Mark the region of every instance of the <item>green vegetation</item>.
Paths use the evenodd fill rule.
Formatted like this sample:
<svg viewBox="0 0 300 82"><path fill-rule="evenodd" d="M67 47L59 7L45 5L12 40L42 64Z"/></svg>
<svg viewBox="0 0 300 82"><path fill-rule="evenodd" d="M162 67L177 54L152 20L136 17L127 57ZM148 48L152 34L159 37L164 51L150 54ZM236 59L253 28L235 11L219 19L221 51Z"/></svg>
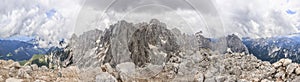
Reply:
<svg viewBox="0 0 300 82"><path fill-rule="evenodd" d="M14 55L10 53L9 53L6 55L6 57L10 57Z"/></svg>
<svg viewBox="0 0 300 82"><path fill-rule="evenodd" d="M27 65L36 64L40 67L43 66L47 66L48 68L49 64L49 61L47 57L45 56L47 55L40 54L36 54L38 55L33 55L31 59L27 61L26 60L20 61L18 62L22 65Z"/></svg>
<svg viewBox="0 0 300 82"><path fill-rule="evenodd" d="M27 63L27 60L22 60L24 61L19 61L19 64L23 66Z"/></svg>

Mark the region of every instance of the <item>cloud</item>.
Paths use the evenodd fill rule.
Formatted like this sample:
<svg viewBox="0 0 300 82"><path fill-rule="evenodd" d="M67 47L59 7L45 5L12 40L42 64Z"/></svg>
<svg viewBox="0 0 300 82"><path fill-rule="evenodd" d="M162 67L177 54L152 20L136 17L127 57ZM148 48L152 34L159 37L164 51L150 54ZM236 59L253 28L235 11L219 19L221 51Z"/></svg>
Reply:
<svg viewBox="0 0 300 82"><path fill-rule="evenodd" d="M102 29L108 28L112 24L119 20L125 20L136 23L141 22L148 22L151 18L156 18L167 24L171 28L178 28L185 33L189 33L192 34L198 31L202 30L205 35L211 37L224 36L228 34L235 33L239 34L240 36L251 37L265 37L295 33L299 33L300 23L300 15L298 12L300 9L300 2L296 0L250 0L252 1L244 0L165 0L84 0L9 0L5 0L0 3L0 38L5 38L22 35L23 36L35 37L40 39L40 45L44 47L58 44L58 40L70 37L73 32L80 34L80 33L97 28Z"/></svg>
<svg viewBox="0 0 300 82"><path fill-rule="evenodd" d="M174 28L174 27L178 28L185 33L193 34L194 33L201 30L207 32L203 32L208 36L214 37L224 34L221 20L218 15L216 8L211 0L129 0L91 0L87 0L85 4L80 12L78 16L78 22L76 26L75 32L78 34L84 33L82 32L90 30L97 28L100 29L104 29L109 27L109 25L113 24L120 20L124 20L135 23L147 22L154 18L158 19L167 24L170 28Z"/></svg>
<svg viewBox="0 0 300 82"><path fill-rule="evenodd" d="M58 40L69 37L73 31L74 26L75 28L76 17L79 10L81 6L81 1L77 0L5 0L0 3L0 37L3 38L7 38L17 36L22 36L35 37L41 39L40 43L41 47L49 47L47 46L57 45Z"/></svg>
<svg viewBox="0 0 300 82"><path fill-rule="evenodd" d="M216 7L217 7L226 27L226 32L229 33L237 33L242 35L240 36L246 36L255 38L264 37L268 37L273 36L290 34L299 32L299 26L300 14L295 12L300 11L300 2L296 0L275 0L277 1L271 0L253 0L249 1L245 0L225 0L227 1L220 0L216 0Z"/></svg>

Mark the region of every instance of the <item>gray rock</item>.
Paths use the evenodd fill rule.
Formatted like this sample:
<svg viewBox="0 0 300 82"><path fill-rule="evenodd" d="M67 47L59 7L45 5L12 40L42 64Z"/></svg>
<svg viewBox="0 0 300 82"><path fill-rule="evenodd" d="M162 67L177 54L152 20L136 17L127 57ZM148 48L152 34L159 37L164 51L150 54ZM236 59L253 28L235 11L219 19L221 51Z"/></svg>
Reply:
<svg viewBox="0 0 300 82"><path fill-rule="evenodd" d="M36 80L33 82L45 82L47 81L41 80Z"/></svg>
<svg viewBox="0 0 300 82"><path fill-rule="evenodd" d="M204 82L217 82L214 77L210 78L205 78Z"/></svg>
<svg viewBox="0 0 300 82"><path fill-rule="evenodd" d="M0 74L0 81L3 82L4 80ZM1 61L0 60L0 62L1 62Z"/></svg>
<svg viewBox="0 0 300 82"><path fill-rule="evenodd" d="M300 73L300 67L298 67L295 69L295 72L298 76Z"/></svg>
<svg viewBox="0 0 300 82"><path fill-rule="evenodd" d="M263 80L260 81L263 82L274 82L267 79L263 79Z"/></svg>
<svg viewBox="0 0 300 82"><path fill-rule="evenodd" d="M245 79L240 79L236 81L239 82L252 82Z"/></svg>
<svg viewBox="0 0 300 82"><path fill-rule="evenodd" d="M292 60L290 59L282 59L278 60L283 63L281 64L284 66L286 66L292 63Z"/></svg>
<svg viewBox="0 0 300 82"><path fill-rule="evenodd" d="M16 68L20 68L22 66L18 63L20 62L14 62L8 66L10 67L8 68L12 68L12 67Z"/></svg>
<svg viewBox="0 0 300 82"><path fill-rule="evenodd" d="M28 73L26 69L19 69L17 75L17 76L21 78L25 78L30 79L31 77Z"/></svg>
<svg viewBox="0 0 300 82"><path fill-rule="evenodd" d="M144 24L136 28L139 28L135 31L134 32L129 42L128 46L130 53L131 51L130 57L137 66L141 67L145 65L147 63L158 64L162 65L163 62L155 62L158 61L163 60L168 61L172 53L176 53L178 51L179 47L180 46L176 43L176 39L173 33L168 29L164 23L162 23L155 19L152 19L149 24ZM150 49L154 47L158 49L157 51L166 51L164 52L168 55L166 56L163 55L165 54L160 54L157 52L155 53ZM155 60L150 60L153 59L159 59L157 58L161 58L163 59Z"/></svg>
<svg viewBox="0 0 300 82"><path fill-rule="evenodd" d="M293 73L296 68L297 68L298 64L294 63L292 63L288 65L286 69L286 71L289 75Z"/></svg>
<svg viewBox="0 0 300 82"><path fill-rule="evenodd" d="M9 78L4 81L6 82L23 82L23 79L11 78Z"/></svg>
<svg viewBox="0 0 300 82"><path fill-rule="evenodd" d="M194 76L194 80L197 82L204 82L204 78L205 78L203 73L199 72Z"/></svg>
<svg viewBox="0 0 300 82"><path fill-rule="evenodd" d="M198 33L196 34L199 44L200 44L200 48L208 48L215 51L222 53L226 53L229 48L231 52L236 53L243 53L248 54L249 52L247 48L243 43L241 39L237 36L233 34L231 35L229 35L225 37L218 38L218 41L216 42L211 41L211 39L207 38L206 38Z"/></svg>
<svg viewBox="0 0 300 82"><path fill-rule="evenodd" d="M298 77L294 77L296 78L291 81L292 82L299 82L300 80L300 76L296 76Z"/></svg>
<svg viewBox="0 0 300 82"><path fill-rule="evenodd" d="M213 45L212 47L212 43L210 39L205 37L202 35L201 36L201 32L198 32L194 35L196 35L199 47L199 49L204 49L202 48L207 49L212 49Z"/></svg>
<svg viewBox="0 0 300 82"><path fill-rule="evenodd" d="M112 73L114 70L109 63L105 63L105 64L101 66L102 70L104 70L104 72Z"/></svg>
<svg viewBox="0 0 300 82"><path fill-rule="evenodd" d="M96 80L94 81L99 82L117 82L116 78L113 77L113 76L106 72L103 72L97 75L96 76Z"/></svg>
<svg viewBox="0 0 300 82"><path fill-rule="evenodd" d="M135 31L136 31L136 27L132 24L134 23L129 23L125 21L120 21L116 24L110 27L113 27L110 38L111 42L110 46L111 52L110 51L111 58L110 63L113 64L114 67L114 63L117 64L125 62L133 61L130 58L130 54L128 46L128 42L132 36Z"/></svg>
<svg viewBox="0 0 300 82"><path fill-rule="evenodd" d="M274 75L276 78L284 77L285 73L284 71L281 71L277 73Z"/></svg>
<svg viewBox="0 0 300 82"><path fill-rule="evenodd" d="M227 46L228 49L229 47L231 51L236 53L240 53L244 52L244 53L248 54L249 52L246 46L244 45L242 41L237 35L233 34L232 35L228 35L226 38Z"/></svg>
<svg viewBox="0 0 300 82"><path fill-rule="evenodd" d="M32 64L31 66L32 70L36 71L36 69L37 71L39 67L35 64Z"/></svg>
<svg viewBox="0 0 300 82"><path fill-rule="evenodd" d="M148 79L152 77L154 77L160 73L161 71L162 73L163 67L162 65L154 65L150 64L146 66L145 67L136 69L137 73L137 76L136 77L144 79Z"/></svg>
<svg viewBox="0 0 300 82"><path fill-rule="evenodd" d="M116 67L116 71L119 72L120 78L121 80L125 82L131 81L135 78L133 77L136 77L136 71L135 64L132 62L126 62L124 63L118 64Z"/></svg>
<svg viewBox="0 0 300 82"><path fill-rule="evenodd" d="M216 78L216 82L224 82L229 78L226 76L216 76L215 80Z"/></svg>
<svg viewBox="0 0 300 82"><path fill-rule="evenodd" d="M74 61L69 61L75 63L73 64L79 67L79 68L88 67L96 67L100 65L101 63L97 58L98 54L97 54L93 52L97 52L96 51L95 47L99 47L99 43L96 43L96 41L100 39L103 34L103 31L96 29L95 30L91 30L83 33L83 34L78 36L78 38L74 33L72 36L70 40L69 47L72 52L68 54L69 53L66 53L68 57L67 58L72 58L73 60ZM60 62L64 62L68 63L68 60L66 59L66 61L62 61ZM58 59L57 57L56 59Z"/></svg>
<svg viewBox="0 0 300 82"><path fill-rule="evenodd" d="M272 64L275 68L281 67L279 66L282 66L282 62L279 61Z"/></svg>
<svg viewBox="0 0 300 82"><path fill-rule="evenodd" d="M47 71L48 69L49 68L45 66L41 66L41 68L40 69L44 71Z"/></svg>

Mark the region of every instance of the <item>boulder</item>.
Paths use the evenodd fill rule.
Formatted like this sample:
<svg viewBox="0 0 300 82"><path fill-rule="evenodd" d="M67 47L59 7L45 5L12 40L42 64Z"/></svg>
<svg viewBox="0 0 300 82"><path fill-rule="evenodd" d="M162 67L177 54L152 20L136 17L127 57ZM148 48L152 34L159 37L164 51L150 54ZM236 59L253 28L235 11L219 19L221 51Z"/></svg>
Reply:
<svg viewBox="0 0 300 82"><path fill-rule="evenodd" d="M296 76L298 77L294 77L296 78L291 81L292 82L300 82L300 76Z"/></svg>
<svg viewBox="0 0 300 82"><path fill-rule="evenodd" d="M136 74L135 64L132 62L127 62L119 64L116 66L116 71L119 72L120 78L121 80L125 82L132 81L133 81L134 78Z"/></svg>
<svg viewBox="0 0 300 82"><path fill-rule="evenodd" d="M300 67L298 67L295 69L295 72L298 76L300 73Z"/></svg>
<svg viewBox="0 0 300 82"><path fill-rule="evenodd" d="M94 81L99 82L117 82L116 78L113 77L113 76L106 72L101 72L100 74L96 75L96 80Z"/></svg>
<svg viewBox="0 0 300 82"><path fill-rule="evenodd" d="M278 61L279 62L276 62L272 64L273 66L273 67L277 68L281 66L282 66L282 62Z"/></svg>
<svg viewBox="0 0 300 82"><path fill-rule="evenodd" d="M23 79L12 78L8 78L8 80L7 78L5 82L23 82Z"/></svg>
<svg viewBox="0 0 300 82"><path fill-rule="evenodd" d="M267 79L263 79L263 80L260 81L263 82L274 82Z"/></svg>
<svg viewBox="0 0 300 82"><path fill-rule="evenodd" d="M296 68L297 68L298 64L294 63L292 63L288 65L286 69L286 71L289 75L293 73Z"/></svg>
<svg viewBox="0 0 300 82"><path fill-rule="evenodd" d="M4 80L2 76L0 76L0 82L3 82ZM1 61L0 60L0 62L1 62Z"/></svg>
<svg viewBox="0 0 300 82"><path fill-rule="evenodd" d="M284 66L286 66L292 63L292 60L290 59L282 59L278 60L283 63L281 64Z"/></svg>
<svg viewBox="0 0 300 82"><path fill-rule="evenodd" d="M16 68L20 68L22 66L18 63L20 62L14 62L8 66L10 67L8 68L12 68L12 67Z"/></svg>
<svg viewBox="0 0 300 82"><path fill-rule="evenodd" d="M37 66L39 65L34 64L31 65L32 70L36 71L36 69L37 71L39 67Z"/></svg>
<svg viewBox="0 0 300 82"><path fill-rule="evenodd" d="M217 82L214 77L210 78L205 78L204 82Z"/></svg>
<svg viewBox="0 0 300 82"><path fill-rule="evenodd" d="M160 73L161 71L162 73L163 67L162 65L156 65L150 64L142 68L139 68L135 71L137 71L137 76L136 77L144 79L148 79L152 77L154 77Z"/></svg>
<svg viewBox="0 0 300 82"><path fill-rule="evenodd" d="M105 63L105 64L101 66L102 71L105 72L111 73L115 71L114 70L109 63Z"/></svg>
<svg viewBox="0 0 300 82"><path fill-rule="evenodd" d="M203 73L199 72L194 76L194 81L197 82L204 82L204 78L205 78Z"/></svg>

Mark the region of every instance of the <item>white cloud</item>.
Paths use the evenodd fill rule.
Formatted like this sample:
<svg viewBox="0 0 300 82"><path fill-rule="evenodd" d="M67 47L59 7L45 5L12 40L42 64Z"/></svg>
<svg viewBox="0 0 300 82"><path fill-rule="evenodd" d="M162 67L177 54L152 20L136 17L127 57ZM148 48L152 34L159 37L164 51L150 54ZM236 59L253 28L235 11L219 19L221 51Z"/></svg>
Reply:
<svg viewBox="0 0 300 82"><path fill-rule="evenodd" d="M299 32L300 24L300 2L296 0L289 0L289 3L285 0L239 0L215 0L213 5L211 5L209 0L203 0L199 1L195 0L189 0L192 5L185 3L179 6L177 2L183 2L178 0L168 4L168 1L158 2L154 4L147 5L147 2L141 4L139 1L137 5L124 4L129 8L114 10L116 8L123 8L122 5L117 5L113 6L112 10L109 10L104 14L103 13L111 1L107 0L102 0L98 1L88 0L86 5L82 7L82 0L3 0L0 4L0 38L5 38L18 35L34 37L41 39L40 42L45 48L51 41L53 45L57 45L57 40L70 37L73 32L79 33L97 28L100 29L108 28L108 26L115 23L119 20L124 19L130 22L138 23L139 22L148 22L150 19L155 18L159 19L167 24L170 28L175 27L186 33L194 33L197 31L202 30L206 36L210 36L212 37L225 35L233 33L239 34L240 36L259 37L265 37ZM196 10L190 7L191 5L201 10ZM287 13L288 10L295 13L291 14ZM212 7L216 6L217 10ZM77 15L79 16L77 20ZM99 18L103 17L103 19Z"/></svg>
<svg viewBox="0 0 300 82"><path fill-rule="evenodd" d="M185 33L192 34L198 31L203 30L210 30L206 28L205 27L204 20L202 20L200 15L198 15L195 11L191 10L180 10L180 9L173 11L166 10L162 8L161 7L162 11L166 11L167 12L155 13L140 13L140 11L138 10L143 10L143 8L139 9L128 12L117 12L112 10L107 13L102 14L101 11L96 12L90 9L85 10L84 14L79 15L79 17L78 21L82 21L83 22L78 22L78 27L74 31L78 33L76 34L80 34L86 31L94 29L100 29L102 30L117 22L117 21L124 20L135 24L137 23L148 22L152 19L155 18L160 20L161 22L166 23L169 29L176 28L180 29L181 31ZM85 17L88 15L92 17L90 18ZM207 32L205 33L209 33L211 32Z"/></svg>
<svg viewBox="0 0 300 82"><path fill-rule="evenodd" d="M137 23L144 22L148 22L152 19L155 18L167 24L169 28L173 28L175 27L181 30L182 32L192 34L196 32L201 30L204 31L204 34L210 37L214 37L223 35L224 33L224 29L222 28L222 24L219 17L215 16L215 14L211 14L216 11L214 8L210 8L215 10L207 10L207 7L205 8L199 8L199 10L192 9L195 7L204 7L202 6L197 6L198 4L191 5L188 3L179 3L183 5L181 5L174 7L175 5L171 3L162 3L164 2L157 3L159 2L153 3L149 2L148 4L147 1L142 4L128 3L126 3L127 6L113 5L109 6L107 10L105 9L107 8L97 8L100 6L89 6L89 3L84 6L81 11L79 15L78 21L82 21L77 23L77 27L75 30L76 34L81 34L82 32L97 28L100 29L108 28L109 26L110 25L115 23L120 20L125 20L129 22ZM208 5L206 6L211 6L214 5L207 0L206 1L202 0L203 1L198 1L198 2L198 3ZM193 3L197 2L197 1L196 0L188 0L193 2ZM121 4L125 5L126 4L124 3L120 3L116 2L115 4ZM97 2L90 1L94 4ZM207 3L201 3L199 2L206 2ZM121 8L116 10L115 9L115 8ZM172 6L167 6L170 5Z"/></svg>
<svg viewBox="0 0 300 82"><path fill-rule="evenodd" d="M41 47L48 47L48 45L46 44L52 43L52 45L57 45L58 41L58 40L69 37L73 31L73 29L75 26L77 14L81 6L82 2L83 1L77 0L5 0L0 2L0 37L2 38L6 38L14 36L23 35L33 37L37 37L41 39L42 39L40 43Z"/></svg>
<svg viewBox="0 0 300 82"><path fill-rule="evenodd" d="M298 11L300 10L300 2L297 0L291 0L288 2L285 0L225 0L227 1L221 0L216 0L215 4L219 11L218 11L224 22L227 34L228 33L237 32L243 36L254 37L252 38L264 37L268 37L272 36L290 34L299 32L299 27L300 15ZM289 10L296 11L296 13L294 14L289 14L285 11Z"/></svg>

